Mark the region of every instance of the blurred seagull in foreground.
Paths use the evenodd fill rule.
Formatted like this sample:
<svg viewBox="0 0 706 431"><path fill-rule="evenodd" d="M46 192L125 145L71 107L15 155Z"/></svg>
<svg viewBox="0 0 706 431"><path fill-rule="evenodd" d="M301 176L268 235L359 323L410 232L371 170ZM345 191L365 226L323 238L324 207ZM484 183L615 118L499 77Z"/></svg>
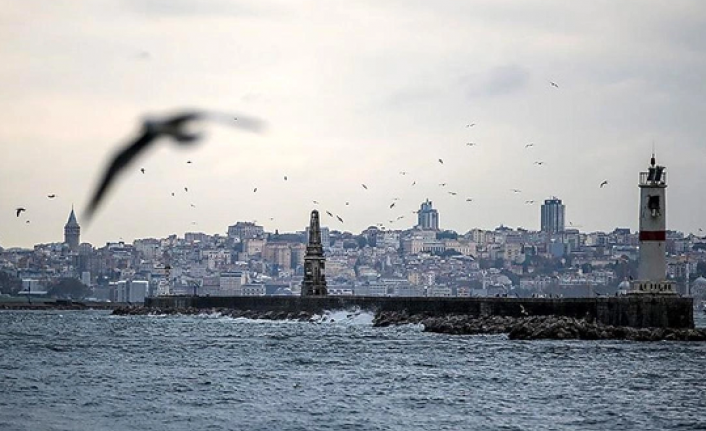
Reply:
<svg viewBox="0 0 706 431"><path fill-rule="evenodd" d="M159 119L148 119L143 122L143 126L139 136L126 147L122 149L116 154L105 172L101 181L93 195L86 211L86 218L90 219L117 176L127 166L141 153L160 137L169 137L180 145L192 145L204 136L200 133L194 133L187 128L196 122L206 120L219 121L225 124L254 132L261 132L264 128L264 123L256 118L240 117L237 123L230 121L231 115L220 114L193 110L195 111L184 111L171 116ZM187 164L191 163L190 159Z"/></svg>

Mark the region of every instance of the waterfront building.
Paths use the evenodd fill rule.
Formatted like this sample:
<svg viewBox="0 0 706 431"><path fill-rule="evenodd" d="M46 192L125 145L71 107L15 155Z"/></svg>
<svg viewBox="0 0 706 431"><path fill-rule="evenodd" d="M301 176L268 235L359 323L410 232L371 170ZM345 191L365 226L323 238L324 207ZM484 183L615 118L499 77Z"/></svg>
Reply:
<svg viewBox="0 0 706 431"><path fill-rule="evenodd" d="M565 229L565 206L560 199L553 197L551 199L546 199L541 207L541 231L552 234L563 232Z"/></svg>
<svg viewBox="0 0 706 431"><path fill-rule="evenodd" d="M432 202L428 199L422 203L418 212L418 221L417 225L422 229L435 230L439 230L439 215L437 210L432 208Z"/></svg>

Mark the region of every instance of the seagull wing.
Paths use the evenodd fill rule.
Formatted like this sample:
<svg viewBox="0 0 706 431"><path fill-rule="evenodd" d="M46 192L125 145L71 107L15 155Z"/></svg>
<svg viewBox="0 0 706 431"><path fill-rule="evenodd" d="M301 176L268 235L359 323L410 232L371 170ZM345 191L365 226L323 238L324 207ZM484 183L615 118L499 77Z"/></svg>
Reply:
<svg viewBox="0 0 706 431"><path fill-rule="evenodd" d="M105 173L99 186L94 193L85 212L88 220L90 219L97 208L104 195L110 187L116 176L120 173L122 169L129 165L135 157L145 150L157 136L154 132L146 131L140 137L129 146L118 153L113 159L110 165Z"/></svg>

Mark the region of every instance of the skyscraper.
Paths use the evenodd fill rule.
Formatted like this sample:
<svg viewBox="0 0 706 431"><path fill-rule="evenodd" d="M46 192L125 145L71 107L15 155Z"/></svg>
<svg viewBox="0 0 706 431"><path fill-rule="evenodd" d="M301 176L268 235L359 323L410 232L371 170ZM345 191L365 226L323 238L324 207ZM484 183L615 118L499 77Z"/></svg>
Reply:
<svg viewBox="0 0 706 431"><path fill-rule="evenodd" d="M439 230L439 215L437 210L432 208L432 202L427 199L426 201L422 203L418 212L418 226L423 229L434 230Z"/></svg>
<svg viewBox="0 0 706 431"><path fill-rule="evenodd" d="M555 197L548 199L546 199L541 207L541 231L553 234L563 232L565 229L565 205L563 205L561 200Z"/></svg>
<svg viewBox="0 0 706 431"><path fill-rule="evenodd" d="M77 251L79 246L80 238L80 227L78 223L72 205L72 209L67 222L64 228L64 241L69 247L71 251Z"/></svg>

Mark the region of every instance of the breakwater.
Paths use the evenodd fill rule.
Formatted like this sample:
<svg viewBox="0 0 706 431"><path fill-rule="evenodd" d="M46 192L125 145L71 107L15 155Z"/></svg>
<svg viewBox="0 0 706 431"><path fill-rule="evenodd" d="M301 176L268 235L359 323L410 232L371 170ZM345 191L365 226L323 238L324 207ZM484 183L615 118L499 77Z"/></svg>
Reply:
<svg viewBox="0 0 706 431"><path fill-rule="evenodd" d="M474 317L503 316L517 318L536 316L557 316L583 320L601 325L617 327L690 329L694 327L692 298L672 296L635 296L587 298L436 298L414 297L363 297L347 296L305 297L293 296L237 297L174 296L146 298L145 308L162 311L190 309L199 310L236 310L258 314L270 313L284 316L299 313L313 314L331 310L358 308L378 314L394 312L410 316L431 317L442 317L452 315L460 315Z"/></svg>

